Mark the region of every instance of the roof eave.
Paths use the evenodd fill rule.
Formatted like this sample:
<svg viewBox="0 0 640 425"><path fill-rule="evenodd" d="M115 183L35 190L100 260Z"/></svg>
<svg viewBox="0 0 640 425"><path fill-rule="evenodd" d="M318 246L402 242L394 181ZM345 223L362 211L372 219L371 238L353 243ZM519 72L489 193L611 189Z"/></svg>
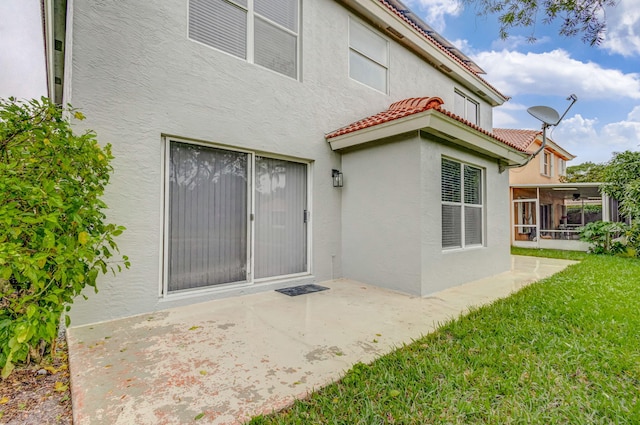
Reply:
<svg viewBox="0 0 640 425"><path fill-rule="evenodd" d="M331 138L327 139L333 151L338 151L350 148L391 137L400 134L421 131L432 135L437 138L474 151L499 160L509 165L520 165L525 163L530 155L468 126L461 122L434 109L429 110Z"/></svg>
<svg viewBox="0 0 640 425"><path fill-rule="evenodd" d="M567 161L573 160L576 156L570 153L556 143L552 139L547 138L546 143L547 143L547 147L558 154L562 157ZM541 134L536 137L535 142L542 143L542 136Z"/></svg>

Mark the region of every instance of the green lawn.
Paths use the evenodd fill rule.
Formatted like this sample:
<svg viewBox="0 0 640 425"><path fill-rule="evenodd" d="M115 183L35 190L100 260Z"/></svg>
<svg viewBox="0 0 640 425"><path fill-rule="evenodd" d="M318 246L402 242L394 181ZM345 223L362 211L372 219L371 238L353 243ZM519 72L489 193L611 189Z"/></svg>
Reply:
<svg viewBox="0 0 640 425"><path fill-rule="evenodd" d="M358 364L339 381L294 404L290 409L273 415L254 418L250 424L627 424L640 424L640 261L635 259L581 254L582 262L513 295L442 326L439 330L368 365Z"/></svg>
<svg viewBox="0 0 640 425"><path fill-rule="evenodd" d="M521 255L551 258L565 259L569 260L582 261L590 255L585 252L579 251L570 251L551 249L522 248L521 248L511 246L511 254L516 255Z"/></svg>

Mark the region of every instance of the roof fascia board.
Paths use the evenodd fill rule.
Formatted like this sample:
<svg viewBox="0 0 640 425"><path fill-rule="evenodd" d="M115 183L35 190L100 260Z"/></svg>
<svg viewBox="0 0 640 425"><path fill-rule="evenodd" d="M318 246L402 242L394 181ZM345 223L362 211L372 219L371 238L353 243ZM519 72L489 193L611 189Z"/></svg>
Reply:
<svg viewBox="0 0 640 425"><path fill-rule="evenodd" d="M471 128L460 122L433 109L429 110L336 137L329 140L332 150L336 151L414 131L422 131L438 138L485 155L506 161L510 165L523 164L529 158L529 154L522 152Z"/></svg>
<svg viewBox="0 0 640 425"><path fill-rule="evenodd" d="M551 150L563 157L563 159L570 160L574 159L576 156L570 153L556 143L552 139L547 138L547 147ZM541 145L542 143L542 134L536 136L535 142Z"/></svg>
<svg viewBox="0 0 640 425"><path fill-rule="evenodd" d="M510 165L520 165L525 163L530 156L527 152L522 152L478 131L471 128L457 120L436 111L426 111L433 113L434 118L430 126L422 129L425 132L446 140L459 146L467 148L476 152L482 153L488 156L504 160Z"/></svg>
<svg viewBox="0 0 640 425"><path fill-rule="evenodd" d="M568 183L544 183L538 184L532 183L534 184L518 184L510 185L511 188L537 188L535 187L544 188L549 188L560 187L558 188L569 187L583 188L594 187L600 187L605 183L599 182L586 182L572 183Z"/></svg>
<svg viewBox="0 0 640 425"><path fill-rule="evenodd" d="M428 125L429 118L425 121L421 119L426 112L423 112L387 122L335 137L329 140L331 148L335 151L390 137L400 134L419 131L424 125Z"/></svg>
<svg viewBox="0 0 640 425"><path fill-rule="evenodd" d="M473 93L494 106L502 105L506 100L503 95L465 67L428 40L414 28L377 1L365 0L337 0L379 27L379 29L399 43L413 51L433 65L437 70L462 84ZM390 27L403 37L399 38L386 28Z"/></svg>

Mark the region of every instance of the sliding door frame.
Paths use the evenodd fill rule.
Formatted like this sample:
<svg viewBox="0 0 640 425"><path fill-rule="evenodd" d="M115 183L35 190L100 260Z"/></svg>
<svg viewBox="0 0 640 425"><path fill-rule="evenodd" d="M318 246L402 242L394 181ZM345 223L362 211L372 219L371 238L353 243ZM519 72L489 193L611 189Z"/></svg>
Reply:
<svg viewBox="0 0 640 425"><path fill-rule="evenodd" d="M162 136L162 161L163 165L162 178L161 214L162 224L160 277L159 296L165 298L175 298L222 290L232 288L238 288L273 281L285 280L302 276L310 275L312 271L312 204L312 187L313 165L311 161L251 150L169 136ZM247 220L247 280L206 286L174 291L169 291L169 229L170 186L169 171L171 155L170 150L172 142L182 143L239 153L247 154L247 211L245 219ZM255 209L256 205L255 186L255 168L256 156L283 160L306 165L306 202L308 214L306 226L306 270L298 273L254 279L255 231Z"/></svg>

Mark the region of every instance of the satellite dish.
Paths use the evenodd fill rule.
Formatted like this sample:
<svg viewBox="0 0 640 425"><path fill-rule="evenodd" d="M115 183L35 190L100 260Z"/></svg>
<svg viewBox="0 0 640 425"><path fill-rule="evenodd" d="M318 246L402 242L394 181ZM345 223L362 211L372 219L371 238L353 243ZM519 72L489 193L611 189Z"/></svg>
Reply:
<svg viewBox="0 0 640 425"><path fill-rule="evenodd" d="M534 106L527 109L528 113L545 124L550 126L554 126L558 124L560 120L560 117L557 111L552 108L545 106Z"/></svg>

